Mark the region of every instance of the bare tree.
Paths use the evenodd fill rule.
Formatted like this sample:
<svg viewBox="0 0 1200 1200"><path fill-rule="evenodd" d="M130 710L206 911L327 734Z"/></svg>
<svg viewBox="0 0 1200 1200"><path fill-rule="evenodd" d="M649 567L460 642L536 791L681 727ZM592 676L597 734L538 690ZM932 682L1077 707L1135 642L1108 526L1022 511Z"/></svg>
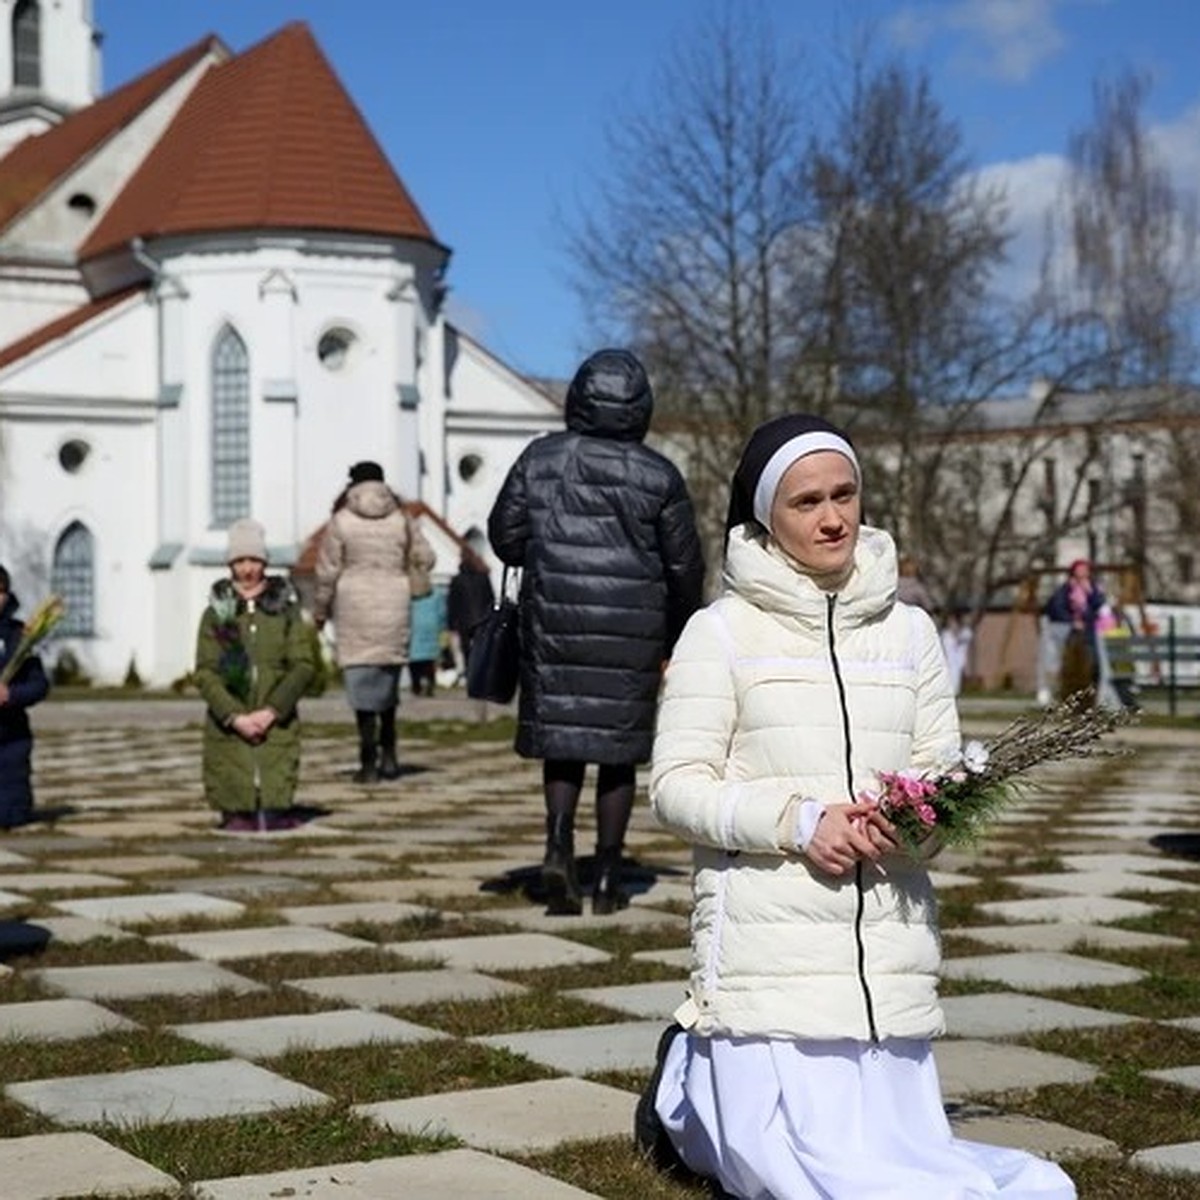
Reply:
<svg viewBox="0 0 1200 1200"><path fill-rule="evenodd" d="M1178 585L1175 556L1180 531L1193 531L1200 506L1200 477L1192 467L1200 457L1196 418L1197 320L1200 315L1200 277L1197 260L1198 219L1195 198L1179 188L1154 144L1143 114L1149 91L1145 77L1128 74L1094 83L1092 120L1071 137L1067 177L1056 210L1051 214L1042 289L1066 338L1065 351L1076 363L1086 363L1085 382L1112 397L1110 417L1141 418L1152 422L1129 436L1134 449L1121 477L1111 475L1104 481L1109 513L1115 514L1115 542L1143 577L1152 577L1156 590L1170 591ZM1152 496L1146 489L1145 455L1159 457L1162 483ZM1163 552L1155 560L1155 542Z"/></svg>
<svg viewBox="0 0 1200 1200"><path fill-rule="evenodd" d="M695 40L682 45L660 76L658 90L643 112L628 115L610 128L604 174L568 239L575 283L597 327L637 348L653 371L658 399L658 429L684 456L702 524L714 545L723 519L729 480L740 444L757 423L795 401L788 387L806 347L806 315L789 302L786 266L804 217L800 167L806 138L795 73L784 65L769 27L750 9L729 7L701 27Z"/></svg>

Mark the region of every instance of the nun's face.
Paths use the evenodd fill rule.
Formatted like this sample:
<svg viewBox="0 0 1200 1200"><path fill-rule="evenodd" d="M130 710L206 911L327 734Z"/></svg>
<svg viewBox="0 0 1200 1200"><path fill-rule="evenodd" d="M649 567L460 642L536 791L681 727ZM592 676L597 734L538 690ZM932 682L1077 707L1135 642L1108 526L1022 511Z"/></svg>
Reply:
<svg viewBox="0 0 1200 1200"><path fill-rule="evenodd" d="M771 533L780 546L804 567L816 575L841 577L848 573L856 546L861 518L861 507L858 481L851 461L836 451L817 451L797 459L783 475L776 491L771 510Z"/></svg>

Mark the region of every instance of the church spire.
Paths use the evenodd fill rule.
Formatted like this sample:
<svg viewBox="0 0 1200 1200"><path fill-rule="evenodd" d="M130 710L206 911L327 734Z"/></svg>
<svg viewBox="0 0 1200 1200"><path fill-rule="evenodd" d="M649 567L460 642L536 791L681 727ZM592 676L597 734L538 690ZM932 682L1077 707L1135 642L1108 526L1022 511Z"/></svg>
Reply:
<svg viewBox="0 0 1200 1200"><path fill-rule="evenodd" d="M44 132L73 110L94 103L100 88L100 35L94 26L91 0L0 0L0 153L5 152L24 137Z"/></svg>

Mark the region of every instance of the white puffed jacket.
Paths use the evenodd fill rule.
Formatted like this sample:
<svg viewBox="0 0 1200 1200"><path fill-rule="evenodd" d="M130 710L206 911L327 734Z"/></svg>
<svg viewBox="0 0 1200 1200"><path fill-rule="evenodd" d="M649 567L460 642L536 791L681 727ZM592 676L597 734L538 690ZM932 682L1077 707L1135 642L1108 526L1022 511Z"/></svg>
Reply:
<svg viewBox="0 0 1200 1200"><path fill-rule="evenodd" d="M837 878L815 868L797 849L797 820L802 799L841 804L876 785L875 771L934 767L959 750L957 711L936 629L925 611L895 601L897 570L894 543L884 531L862 527L851 577L838 593L825 593L752 524L733 529L728 541L722 597L691 617L667 669L657 725L650 790L658 822L694 845L691 996L676 1016L684 1026L701 1035L874 1039L932 1037L944 1029L935 987L940 960L935 900L925 867L900 853Z"/></svg>

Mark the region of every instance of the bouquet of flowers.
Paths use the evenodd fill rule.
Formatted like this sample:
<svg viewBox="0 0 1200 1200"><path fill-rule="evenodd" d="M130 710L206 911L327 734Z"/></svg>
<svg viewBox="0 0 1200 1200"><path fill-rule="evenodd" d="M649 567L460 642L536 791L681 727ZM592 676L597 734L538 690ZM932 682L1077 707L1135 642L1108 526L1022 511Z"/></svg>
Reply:
<svg viewBox="0 0 1200 1200"><path fill-rule="evenodd" d="M231 594L221 594L213 597L210 604L214 617L212 634L219 647L217 670L226 688L236 699L246 702L250 697L252 681L251 663L237 621L237 598Z"/></svg>
<svg viewBox="0 0 1200 1200"><path fill-rule="evenodd" d="M66 605L59 595L51 595L39 605L25 625L23 633L14 652L0 671L0 684L9 685L26 661L31 657L39 645L66 616Z"/></svg>
<svg viewBox="0 0 1200 1200"><path fill-rule="evenodd" d="M1103 737L1131 719L1127 710L1114 711L1092 706L1090 697L1080 694L1037 714L1018 718L987 745L972 740L950 761L931 771L878 771L879 790L860 794L860 799L875 802L897 829L901 843L913 854L919 854L922 843L934 835L943 847L972 845L1004 809L1016 801L1031 784L1024 776L1039 765L1062 760L1110 755L1122 752L1100 744Z"/></svg>

